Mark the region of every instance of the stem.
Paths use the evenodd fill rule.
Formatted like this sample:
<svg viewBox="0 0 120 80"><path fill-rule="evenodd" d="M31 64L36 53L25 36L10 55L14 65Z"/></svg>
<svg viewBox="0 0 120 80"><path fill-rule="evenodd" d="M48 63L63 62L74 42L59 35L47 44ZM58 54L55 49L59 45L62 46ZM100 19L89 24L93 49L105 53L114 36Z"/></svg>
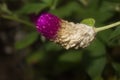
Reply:
<svg viewBox="0 0 120 80"><path fill-rule="evenodd" d="M115 27L119 25L120 25L120 21L117 22L106 26L105 26L97 28L95 28L95 31L98 32L111 28Z"/></svg>
<svg viewBox="0 0 120 80"><path fill-rule="evenodd" d="M24 20L19 19L17 16L13 15L12 16L6 15L2 15L3 18L16 21L29 26L34 27L34 25Z"/></svg>

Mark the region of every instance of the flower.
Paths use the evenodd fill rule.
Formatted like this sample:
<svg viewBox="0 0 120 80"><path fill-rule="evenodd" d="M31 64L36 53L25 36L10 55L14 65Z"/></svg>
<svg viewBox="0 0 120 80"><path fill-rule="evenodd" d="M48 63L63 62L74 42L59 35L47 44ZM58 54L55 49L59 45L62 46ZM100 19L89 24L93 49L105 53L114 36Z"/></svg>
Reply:
<svg viewBox="0 0 120 80"><path fill-rule="evenodd" d="M61 19L54 15L49 13L46 13L42 14L42 15L38 17L36 24L36 27L38 31L39 32L48 39L54 42L59 44L65 48L67 49L72 48L73 48L77 49L82 47L83 48L88 46L94 38L95 34L95 31L93 27L83 24L77 23L76 24L72 22L64 21L66 20Z"/></svg>
<svg viewBox="0 0 120 80"><path fill-rule="evenodd" d="M53 15L49 13L45 13L40 16L38 18L36 25L36 27L38 31L39 32L44 36L49 39L51 39L55 38L56 35L58 30L60 27L60 19L56 16Z"/></svg>

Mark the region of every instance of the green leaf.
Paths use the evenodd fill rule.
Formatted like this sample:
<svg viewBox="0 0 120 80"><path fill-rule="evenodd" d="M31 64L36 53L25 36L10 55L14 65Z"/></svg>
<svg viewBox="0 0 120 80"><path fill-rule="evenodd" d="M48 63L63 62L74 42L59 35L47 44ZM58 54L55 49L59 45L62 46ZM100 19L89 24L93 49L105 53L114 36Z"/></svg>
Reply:
<svg viewBox="0 0 120 80"><path fill-rule="evenodd" d="M99 23L104 23L105 21L109 19L113 16L113 12L111 11L110 13L110 9L103 7L103 4L99 5L100 3L99 4L100 1L99 0L95 0L94 2L94 0L90 0L90 5L86 6L88 7L83 7L81 6L80 8L80 6L76 9L78 9L75 16L78 17L80 17L84 19L90 17L95 19L97 25ZM107 7L109 7L108 5ZM101 9L101 7L102 7L102 8Z"/></svg>
<svg viewBox="0 0 120 80"><path fill-rule="evenodd" d="M75 2L69 2L69 3L61 7L50 11L52 13L62 18L65 17L67 17L71 15L74 11L78 10L79 5ZM74 7L73 8L73 6L74 6Z"/></svg>
<svg viewBox="0 0 120 80"><path fill-rule="evenodd" d="M97 38L91 43L92 44L85 49L87 50L91 53L89 53L92 57L96 57L103 56L105 55L106 51L105 45L98 39Z"/></svg>
<svg viewBox="0 0 120 80"><path fill-rule="evenodd" d="M116 37L120 36L120 26L116 28L110 35L109 39L112 39Z"/></svg>
<svg viewBox="0 0 120 80"><path fill-rule="evenodd" d="M110 33L112 33L112 31L113 30L109 29L98 33L98 37L101 39L103 43L109 45L110 44L109 39Z"/></svg>
<svg viewBox="0 0 120 80"><path fill-rule="evenodd" d="M114 68L119 76L120 79L120 63L113 62L112 64Z"/></svg>
<svg viewBox="0 0 120 80"><path fill-rule="evenodd" d="M59 61L68 62L79 62L81 60L82 56L82 52L80 51L66 51L64 54L59 57Z"/></svg>
<svg viewBox="0 0 120 80"><path fill-rule="evenodd" d="M43 0L41 1L47 4L52 4L53 0Z"/></svg>
<svg viewBox="0 0 120 80"><path fill-rule="evenodd" d="M86 48L89 52L90 53L88 53L90 57L89 62L88 64L87 62L88 65L86 69L88 73L92 79L93 80L99 80L101 77L102 72L105 65L106 61L105 55L106 51L105 45L98 39L96 38L91 45Z"/></svg>
<svg viewBox="0 0 120 80"><path fill-rule="evenodd" d="M118 7L118 9L120 4L109 1L108 3L108 1L104 1L102 4L101 11L110 10L108 11L112 10L110 11L116 11L117 6ZM120 2L120 1L119 0L119 2ZM104 9L103 10L103 8L104 8Z"/></svg>
<svg viewBox="0 0 120 80"><path fill-rule="evenodd" d="M32 32L28 34L25 38L20 41L18 41L15 43L15 47L17 50L25 48L29 46L34 42L35 42L38 37L38 33L36 32Z"/></svg>
<svg viewBox="0 0 120 80"><path fill-rule="evenodd" d="M30 3L25 5L21 8L21 9L17 11L17 13L24 14L36 13L36 14L40 12L42 10L48 6L46 4L38 3Z"/></svg>
<svg viewBox="0 0 120 80"><path fill-rule="evenodd" d="M120 3L120 0L106 0L106 1L114 3Z"/></svg>
<svg viewBox="0 0 120 80"><path fill-rule="evenodd" d="M41 1L48 5L50 5L55 1L53 0L45 0Z"/></svg>
<svg viewBox="0 0 120 80"><path fill-rule="evenodd" d="M104 57L100 58L97 58L92 61L88 67L87 70L88 73L92 79L93 80L101 80L100 77L101 79L101 75L103 70L106 63L106 58Z"/></svg>
<svg viewBox="0 0 120 80"><path fill-rule="evenodd" d="M27 59L27 63L31 64L32 63L36 63L43 60L45 56L45 52L42 50L37 50L37 51L30 53L32 54L28 56Z"/></svg>
<svg viewBox="0 0 120 80"><path fill-rule="evenodd" d="M81 21L81 23L86 24L86 25L94 27L95 24L95 20L92 18L87 18L89 19L85 19Z"/></svg>
<svg viewBox="0 0 120 80"><path fill-rule="evenodd" d="M52 42L50 42L46 44L45 47L46 51L52 51L50 50L54 51L52 50L57 51L58 51L62 49L61 46L56 44Z"/></svg>
<svg viewBox="0 0 120 80"><path fill-rule="evenodd" d="M117 29L112 32L111 33L109 37L108 36L109 44L113 46L120 45L120 27L117 27L119 28L115 28Z"/></svg>

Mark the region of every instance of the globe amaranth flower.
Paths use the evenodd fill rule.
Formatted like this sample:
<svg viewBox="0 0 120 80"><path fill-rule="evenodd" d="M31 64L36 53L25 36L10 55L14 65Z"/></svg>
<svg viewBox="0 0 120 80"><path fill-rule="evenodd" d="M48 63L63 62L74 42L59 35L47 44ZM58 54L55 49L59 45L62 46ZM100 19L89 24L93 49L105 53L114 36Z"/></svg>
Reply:
<svg viewBox="0 0 120 80"><path fill-rule="evenodd" d="M67 49L71 48L75 48L75 49L87 47L94 38L95 34L95 32L94 28L84 24L76 23L76 24L72 22L64 21L66 20L61 19L54 15L49 13L45 13L41 14L38 18L36 23L36 27L38 31L39 32L48 39L54 42L59 44L65 48Z"/></svg>

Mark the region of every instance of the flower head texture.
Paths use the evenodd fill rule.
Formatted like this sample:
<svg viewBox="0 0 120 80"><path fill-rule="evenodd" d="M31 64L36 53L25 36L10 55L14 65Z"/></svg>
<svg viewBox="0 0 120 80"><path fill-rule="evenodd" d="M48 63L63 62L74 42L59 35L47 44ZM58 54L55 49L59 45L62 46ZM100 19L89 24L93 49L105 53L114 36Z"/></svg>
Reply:
<svg viewBox="0 0 120 80"><path fill-rule="evenodd" d="M84 24L76 23L76 24L72 22L69 22L65 20L61 19L56 16L49 13L45 13L40 16L39 17L37 20L36 27L38 31L39 32L44 36L54 42L59 44L65 48L65 49L74 48L76 49L81 48L87 47L91 42L94 38L95 34L96 34L94 28Z"/></svg>
<svg viewBox="0 0 120 80"><path fill-rule="evenodd" d="M37 23L36 21L36 25L38 32L39 32L44 36L49 39L53 39L56 35L58 30L60 27L60 19L56 16L49 13L45 13L41 15L38 17Z"/></svg>

